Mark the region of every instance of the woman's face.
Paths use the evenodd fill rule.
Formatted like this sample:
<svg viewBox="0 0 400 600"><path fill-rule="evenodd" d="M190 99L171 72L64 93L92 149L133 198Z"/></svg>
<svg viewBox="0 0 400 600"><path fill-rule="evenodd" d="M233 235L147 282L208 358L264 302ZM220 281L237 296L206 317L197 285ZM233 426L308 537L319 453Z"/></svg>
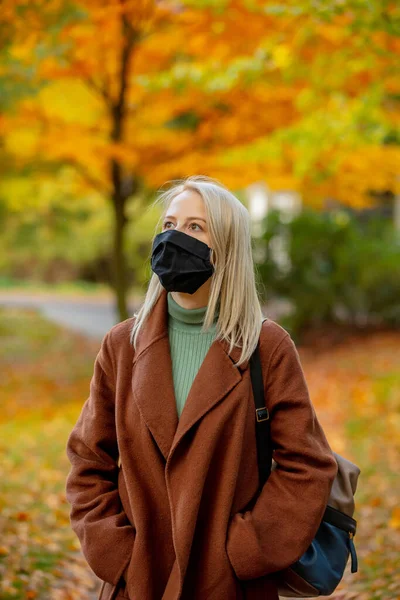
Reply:
<svg viewBox="0 0 400 600"><path fill-rule="evenodd" d="M185 190L172 200L166 212L166 215L163 221L162 231L173 229L178 230L194 237L205 243L210 247L210 243L208 223L203 200L197 192L190 190Z"/></svg>

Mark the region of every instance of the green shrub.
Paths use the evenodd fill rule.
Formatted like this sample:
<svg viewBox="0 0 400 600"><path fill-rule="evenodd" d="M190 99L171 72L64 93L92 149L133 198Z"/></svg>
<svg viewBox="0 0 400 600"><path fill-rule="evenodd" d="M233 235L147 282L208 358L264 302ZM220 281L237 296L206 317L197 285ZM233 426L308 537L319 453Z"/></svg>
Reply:
<svg viewBox="0 0 400 600"><path fill-rule="evenodd" d="M348 325L367 327L372 325L398 327L400 323L400 237L389 220L375 217L363 221L348 211L318 212L306 207L297 217L287 223L277 211L270 212L264 222L264 234L254 244L256 266L266 292L266 302L274 298L288 300L293 309L283 320L294 334L299 334L308 327L326 324L344 323Z"/></svg>

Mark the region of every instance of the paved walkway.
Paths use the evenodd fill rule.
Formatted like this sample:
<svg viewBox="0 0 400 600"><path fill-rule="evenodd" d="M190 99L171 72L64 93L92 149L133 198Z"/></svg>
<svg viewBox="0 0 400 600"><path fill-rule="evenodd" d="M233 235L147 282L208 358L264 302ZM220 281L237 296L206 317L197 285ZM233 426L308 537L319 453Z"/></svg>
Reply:
<svg viewBox="0 0 400 600"><path fill-rule="evenodd" d="M51 294L31 294L19 292L0 292L0 305L36 308L50 320L95 339L101 339L108 330L119 321L114 298L110 296L97 296L63 295L59 293ZM140 302L139 298L136 303L130 302L128 306L129 314L133 314Z"/></svg>
<svg viewBox="0 0 400 600"><path fill-rule="evenodd" d="M72 295L56 293L52 294L48 293L33 294L20 292L0 292L0 305L12 306L31 307L37 308L40 312L50 320L95 339L101 339L112 326L119 322L114 297L110 295L98 295L94 296ZM264 314L272 319L277 320L284 309L283 303L270 303L264 309ZM142 298L136 298L128 303L128 311L131 316L141 303Z"/></svg>

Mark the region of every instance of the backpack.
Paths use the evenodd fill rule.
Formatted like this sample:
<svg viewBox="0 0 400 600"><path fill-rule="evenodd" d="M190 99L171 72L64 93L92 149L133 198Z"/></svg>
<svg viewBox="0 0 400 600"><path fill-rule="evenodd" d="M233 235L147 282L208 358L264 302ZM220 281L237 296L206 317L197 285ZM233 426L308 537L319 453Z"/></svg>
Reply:
<svg viewBox="0 0 400 600"><path fill-rule="evenodd" d="M343 577L349 556L351 554L351 572L355 573L358 568L357 557L353 539L356 532L357 521L353 518L354 510L354 496L360 471L356 465L334 452L338 466L338 470L321 523L310 546L300 559L287 568L274 574L278 587L278 594L283 597L302 598L315 597L332 594ZM277 464L272 457L273 451L270 430L270 416L266 406L259 349L259 343L250 360L250 367L256 413L256 433L260 491Z"/></svg>

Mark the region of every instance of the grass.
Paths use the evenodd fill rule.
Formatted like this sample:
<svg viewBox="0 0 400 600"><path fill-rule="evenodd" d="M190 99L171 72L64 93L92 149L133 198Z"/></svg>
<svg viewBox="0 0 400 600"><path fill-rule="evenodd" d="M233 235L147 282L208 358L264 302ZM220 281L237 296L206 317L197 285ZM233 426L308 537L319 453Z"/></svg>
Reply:
<svg viewBox="0 0 400 600"><path fill-rule="evenodd" d="M0 308L0 359L3 377L0 395L2 409L0 417L0 541L0 598L4 600L25 598L56 599L85 598L85 588L88 596L96 583L87 573L87 566L79 553L79 543L70 527L69 511L64 492L66 475L70 467L65 453L66 437L72 428L83 402L87 397L94 359L98 350L98 344L50 323L34 311L9 308ZM67 567L71 572L66 580ZM73 596L79 590L79 596Z"/></svg>

